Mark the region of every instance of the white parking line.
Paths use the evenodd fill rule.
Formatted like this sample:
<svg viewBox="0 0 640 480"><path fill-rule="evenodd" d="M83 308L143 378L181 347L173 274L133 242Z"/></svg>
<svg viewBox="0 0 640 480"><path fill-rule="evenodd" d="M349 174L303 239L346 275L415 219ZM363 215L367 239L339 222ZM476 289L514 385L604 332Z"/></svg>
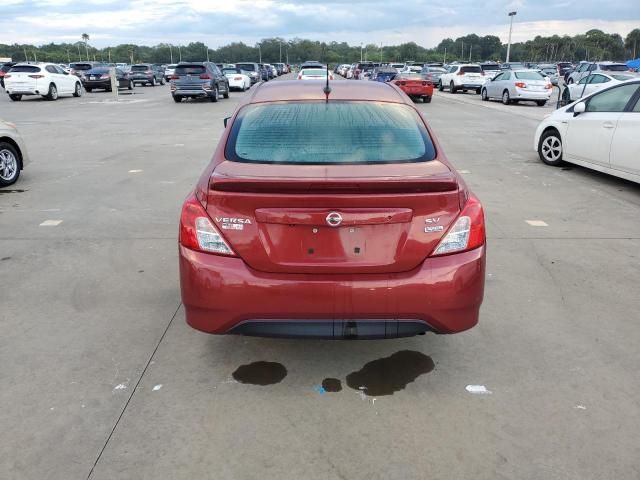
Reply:
<svg viewBox="0 0 640 480"><path fill-rule="evenodd" d="M60 225L63 221L64 220L46 220L39 225L40 226L56 226Z"/></svg>
<svg viewBox="0 0 640 480"><path fill-rule="evenodd" d="M545 227L549 226L547 223L541 220L525 220L527 224L531 225L529 226L540 227Z"/></svg>
<svg viewBox="0 0 640 480"><path fill-rule="evenodd" d="M138 169L132 169L134 170L129 170L128 173L140 173L144 170Z"/></svg>
<svg viewBox="0 0 640 480"><path fill-rule="evenodd" d="M458 170L459 173L464 174L469 174L472 173L468 170Z"/></svg>

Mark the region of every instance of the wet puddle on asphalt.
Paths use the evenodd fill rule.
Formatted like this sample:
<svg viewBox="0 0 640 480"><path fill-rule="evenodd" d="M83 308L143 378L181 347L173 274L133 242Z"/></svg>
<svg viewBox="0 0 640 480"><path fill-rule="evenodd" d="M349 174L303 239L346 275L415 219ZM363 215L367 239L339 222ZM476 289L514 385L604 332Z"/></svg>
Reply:
<svg viewBox="0 0 640 480"><path fill-rule="evenodd" d="M274 362L258 361L238 367L232 374L233 378L240 383L265 386L275 384L280 382L287 376L287 370L282 364Z"/></svg>
<svg viewBox="0 0 640 480"><path fill-rule="evenodd" d="M391 395L403 389L410 383L414 381L421 375L431 372L435 366L433 360L425 354L415 351L404 350L395 353L388 357L381 358L367 363L359 370L346 376L346 383L350 388L360 391L369 396L380 396Z"/></svg>
<svg viewBox="0 0 640 480"><path fill-rule="evenodd" d="M322 382L321 386L325 392L332 393L340 392L342 389L342 385L340 380L335 378L325 378Z"/></svg>

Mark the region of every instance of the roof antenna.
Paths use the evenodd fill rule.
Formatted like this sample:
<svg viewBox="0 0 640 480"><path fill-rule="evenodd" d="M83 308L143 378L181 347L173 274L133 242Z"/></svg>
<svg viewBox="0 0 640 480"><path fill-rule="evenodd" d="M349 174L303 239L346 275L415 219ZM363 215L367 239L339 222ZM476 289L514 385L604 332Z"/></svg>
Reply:
<svg viewBox="0 0 640 480"><path fill-rule="evenodd" d="M329 85L329 65L327 62L326 71L326 84L323 90L326 96L326 103L328 103L329 94L330 94L332 90L331 89Z"/></svg>

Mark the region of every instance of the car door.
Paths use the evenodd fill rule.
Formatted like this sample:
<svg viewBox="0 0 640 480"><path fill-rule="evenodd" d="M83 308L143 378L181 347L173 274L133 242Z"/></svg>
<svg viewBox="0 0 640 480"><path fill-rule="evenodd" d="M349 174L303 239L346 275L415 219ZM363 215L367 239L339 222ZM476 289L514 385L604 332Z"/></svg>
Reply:
<svg viewBox="0 0 640 480"><path fill-rule="evenodd" d="M613 137L611 148L611 167L615 169L640 176L640 135L640 88L635 95L635 99L631 103L632 105L635 100L635 105L627 107L627 110L620 115ZM639 83L634 85L640 87Z"/></svg>
<svg viewBox="0 0 640 480"><path fill-rule="evenodd" d="M574 159L608 167L610 166L610 153L613 137L620 117L638 88L638 83L620 85L595 94L586 100L586 108L585 112L574 117L569 120L567 131L563 144L564 153L568 160Z"/></svg>
<svg viewBox="0 0 640 480"><path fill-rule="evenodd" d="M491 80L487 81L486 87L487 93L489 97L497 97L501 96L501 93L496 93L498 89L499 82L501 82L506 72L502 72L497 75Z"/></svg>
<svg viewBox="0 0 640 480"><path fill-rule="evenodd" d="M77 81L77 77L71 75L66 72L60 67L56 66L58 73L67 86L67 92L71 93L75 92L75 88Z"/></svg>

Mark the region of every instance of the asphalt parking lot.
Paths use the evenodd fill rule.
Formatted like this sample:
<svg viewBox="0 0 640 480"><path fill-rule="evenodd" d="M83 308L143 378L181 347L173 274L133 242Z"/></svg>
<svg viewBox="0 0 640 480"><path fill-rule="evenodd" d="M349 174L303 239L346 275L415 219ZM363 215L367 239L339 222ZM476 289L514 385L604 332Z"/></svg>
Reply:
<svg viewBox="0 0 640 480"><path fill-rule="evenodd" d="M0 117L17 124L28 145L32 163L14 187L0 191L0 406L0 477L8 479L168 479L191 478L240 479L632 479L640 477L640 403L638 399L640 244L640 186L578 167L554 168L543 165L531 148L537 122L553 108L526 104L506 107L497 102L481 102L479 95L436 93L431 104L420 104L447 154L485 205L488 233L488 275L480 325L463 334L376 341L307 341L208 336L186 326L180 302L177 260L177 226L181 204L209 160L223 129L223 118L230 115L242 93L232 93L230 100L173 103L167 87L140 87L116 103L102 92L50 102L35 98L13 103L0 91ZM265 386L242 383L234 374L240 367L261 361L281 363L287 373L279 382ZM378 382L377 395L367 395L356 386L366 374ZM424 368L416 375L411 362L417 351Z"/></svg>

